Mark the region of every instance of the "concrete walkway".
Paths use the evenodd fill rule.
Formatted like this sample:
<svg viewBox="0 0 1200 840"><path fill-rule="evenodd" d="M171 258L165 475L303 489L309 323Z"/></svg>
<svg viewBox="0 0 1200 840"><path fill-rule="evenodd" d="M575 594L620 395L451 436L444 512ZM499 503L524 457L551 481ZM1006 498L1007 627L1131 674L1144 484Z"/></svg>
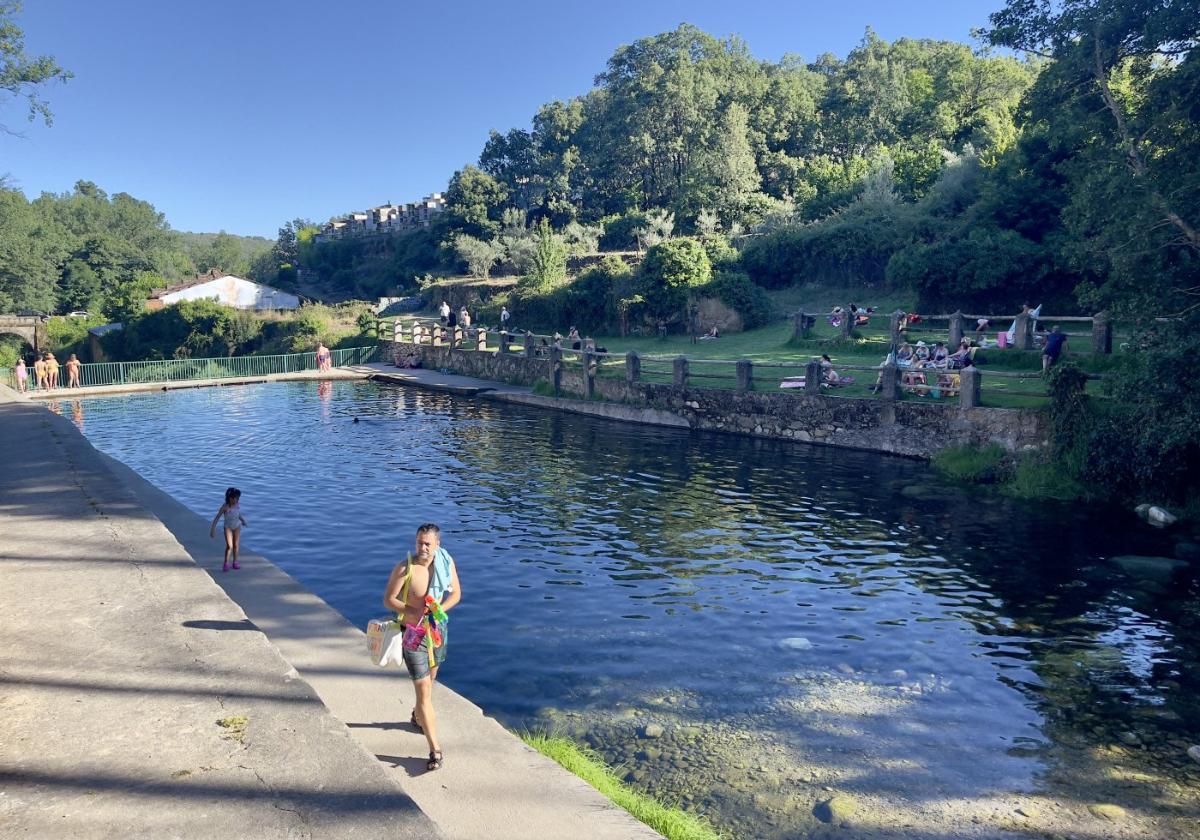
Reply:
<svg viewBox="0 0 1200 840"><path fill-rule="evenodd" d="M631 840L660 837L573 775L528 747L466 699L441 685L434 691L440 740L445 753L445 767L436 773L425 773L427 746L425 738L407 723L414 699L410 680L401 668L380 669L369 663L363 632L273 564L250 551L254 530L247 529L241 571L222 574L223 544L209 538L209 523L120 463L107 458L114 472L132 489L139 503L155 514L238 605L314 689L330 710L347 724L356 739L380 761L451 840L527 840L531 838L587 838L591 840ZM396 557L401 559L415 535L396 534ZM462 609L470 609L470 570L461 570L465 597ZM445 669L456 668L452 645ZM446 546L453 553L452 536Z"/></svg>
<svg viewBox="0 0 1200 840"><path fill-rule="evenodd" d="M440 685L435 696L447 765L438 773L424 774L425 739L407 725L413 690L404 672L370 665L362 632L268 561L247 551L240 571L221 574L221 543L208 537L208 523L125 467L94 450L69 422L26 400L4 403L13 393L0 385L0 557L4 570L0 615L0 835L75 837L304 837L595 838L599 840L659 837L574 776L533 751L463 698ZM244 734L215 723L233 715L247 718ZM404 548L413 535L396 535Z"/></svg>
<svg viewBox="0 0 1200 840"><path fill-rule="evenodd" d="M425 838L442 836L396 781L325 707L312 689L197 565L158 520L148 514L69 421L0 387L0 745L0 836L48 838Z"/></svg>
<svg viewBox="0 0 1200 840"><path fill-rule="evenodd" d="M76 388L61 387L51 390L29 390L23 396L9 389L9 393L19 400L22 396L36 400L67 400L134 392L164 391L205 387L227 386L284 381L307 381L341 379L363 379L368 375L351 367L339 367L323 372L308 370L256 376L203 379L100 385Z"/></svg>

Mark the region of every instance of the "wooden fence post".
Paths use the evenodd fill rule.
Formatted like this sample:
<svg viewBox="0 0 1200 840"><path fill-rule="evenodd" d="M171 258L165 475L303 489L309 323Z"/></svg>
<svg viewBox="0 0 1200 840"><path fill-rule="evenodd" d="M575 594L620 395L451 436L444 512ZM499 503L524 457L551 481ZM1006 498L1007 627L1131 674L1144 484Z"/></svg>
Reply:
<svg viewBox="0 0 1200 840"><path fill-rule="evenodd" d="M635 351L629 351L626 355L626 380L630 383L636 383L640 381L641 371L641 362L639 354Z"/></svg>
<svg viewBox="0 0 1200 840"><path fill-rule="evenodd" d="M684 388L688 386L689 368L689 363L687 357L683 356L677 356L673 362L673 384L677 387Z"/></svg>
<svg viewBox="0 0 1200 840"><path fill-rule="evenodd" d="M956 350L961 343L965 329L965 317L960 309L950 316L949 327L949 347Z"/></svg>
<svg viewBox="0 0 1200 840"><path fill-rule="evenodd" d="M898 347L901 341L901 324L905 314L903 311L898 310L891 313L890 320L890 336L893 347Z"/></svg>
<svg viewBox="0 0 1200 840"><path fill-rule="evenodd" d="M590 348L585 344L582 354L582 361L584 377L585 394L586 398L591 399L595 394L595 383L597 372L596 357L594 351L594 345Z"/></svg>
<svg viewBox="0 0 1200 840"><path fill-rule="evenodd" d="M1032 331L1033 323L1027 312L1022 312L1016 316L1015 323L1015 341L1017 349L1025 350L1029 350L1033 349L1033 338Z"/></svg>
<svg viewBox="0 0 1200 840"><path fill-rule="evenodd" d="M811 395L820 393L822 377L822 369L819 361L813 360L806 364L805 387L805 392Z"/></svg>
<svg viewBox="0 0 1200 840"><path fill-rule="evenodd" d="M739 392L745 392L753 390L753 362L749 359L742 359L737 361L736 366L737 383L736 390Z"/></svg>
<svg viewBox="0 0 1200 840"><path fill-rule="evenodd" d="M1112 325L1107 312L1099 312L1093 317L1093 352L1099 354L1112 354Z"/></svg>
<svg viewBox="0 0 1200 840"><path fill-rule="evenodd" d="M898 399L899 395L899 375L898 368L895 362L890 360L884 365L881 374L882 399L890 401L894 401Z"/></svg>
<svg viewBox="0 0 1200 840"><path fill-rule="evenodd" d="M556 396L560 393L561 387L562 365L562 349L557 343L551 346L549 356L549 363L550 383Z"/></svg>
<svg viewBox="0 0 1200 840"><path fill-rule="evenodd" d="M966 409L980 406L981 386L981 377L978 369L973 366L969 366L962 369L960 373L960 407Z"/></svg>
<svg viewBox="0 0 1200 840"><path fill-rule="evenodd" d="M807 319L807 315L802 309L793 315L793 340L802 340L808 338Z"/></svg>

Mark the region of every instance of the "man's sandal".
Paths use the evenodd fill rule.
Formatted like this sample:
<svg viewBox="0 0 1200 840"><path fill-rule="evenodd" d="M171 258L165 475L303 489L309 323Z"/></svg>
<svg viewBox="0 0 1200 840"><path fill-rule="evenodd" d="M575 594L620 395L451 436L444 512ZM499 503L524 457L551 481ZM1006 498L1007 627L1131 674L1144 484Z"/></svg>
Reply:
<svg viewBox="0 0 1200 840"><path fill-rule="evenodd" d="M414 709L410 717L410 724L419 732L423 732L423 728L416 718L416 714Z"/></svg>
<svg viewBox="0 0 1200 840"><path fill-rule="evenodd" d="M442 750L434 750L430 752L427 762L427 771L430 772L440 769L443 765L444 761Z"/></svg>

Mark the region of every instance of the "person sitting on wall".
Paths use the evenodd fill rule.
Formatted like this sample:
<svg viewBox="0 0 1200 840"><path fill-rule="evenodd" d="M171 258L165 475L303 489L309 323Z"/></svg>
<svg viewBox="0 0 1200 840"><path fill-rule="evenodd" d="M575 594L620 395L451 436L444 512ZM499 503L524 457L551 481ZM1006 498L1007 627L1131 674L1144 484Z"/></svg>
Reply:
<svg viewBox="0 0 1200 840"><path fill-rule="evenodd" d="M906 342L901 344L896 357L896 362L898 366L906 367L911 365L914 360L914 350L911 344Z"/></svg>
<svg viewBox="0 0 1200 840"><path fill-rule="evenodd" d="M921 363L928 361L930 357L930 348L922 341L918 341L914 351L914 361Z"/></svg>
<svg viewBox="0 0 1200 840"><path fill-rule="evenodd" d="M936 365L941 366L945 366L949 355L948 351L943 342L937 342L934 347L931 356L931 361Z"/></svg>

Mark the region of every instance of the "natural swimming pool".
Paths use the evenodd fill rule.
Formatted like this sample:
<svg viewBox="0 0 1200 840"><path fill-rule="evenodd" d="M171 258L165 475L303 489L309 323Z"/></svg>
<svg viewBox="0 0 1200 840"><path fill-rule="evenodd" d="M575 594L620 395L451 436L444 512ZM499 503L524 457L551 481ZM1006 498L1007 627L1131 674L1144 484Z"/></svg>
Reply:
<svg viewBox="0 0 1200 840"><path fill-rule="evenodd" d="M835 790L856 796L867 822L894 818L897 836L997 836L1008 827L994 802L1041 795L1138 802L1157 817L1172 790L1193 818L1198 775L1183 750L1200 739L1195 697L1200 683L1200 592L1194 567L1129 557L1170 557L1174 541L1123 512L1026 503L974 493L938 480L924 464L873 454L631 426L366 383L270 384L85 400L73 412L92 442L209 518L229 483L243 488L247 544L274 561L360 626L379 612L380 588L421 521L436 520L459 564L467 599L455 614L446 682L513 728L549 726L591 744L642 787L706 813L733 836L787 837L813 828L812 801Z"/></svg>

